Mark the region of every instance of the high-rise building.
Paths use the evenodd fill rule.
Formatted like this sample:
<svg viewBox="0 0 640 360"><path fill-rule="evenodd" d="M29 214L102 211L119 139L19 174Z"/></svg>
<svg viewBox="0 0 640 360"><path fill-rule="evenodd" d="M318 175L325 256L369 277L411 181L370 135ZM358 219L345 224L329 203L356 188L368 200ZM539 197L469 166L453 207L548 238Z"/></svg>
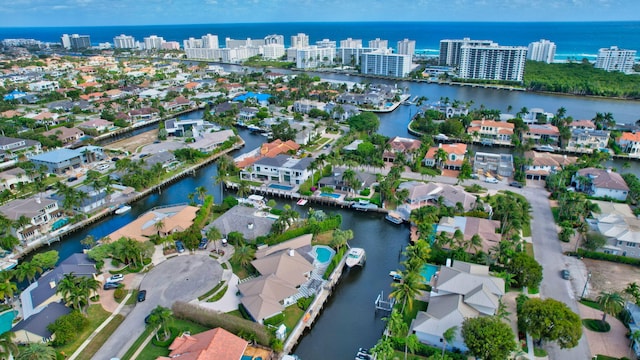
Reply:
<svg viewBox="0 0 640 360"><path fill-rule="evenodd" d="M251 47L257 47L262 46L265 44L264 39L253 39L249 38L240 40L232 39L227 37L225 40L226 48L230 48Z"/></svg>
<svg viewBox="0 0 640 360"><path fill-rule="evenodd" d="M268 44L261 46L263 58L268 59L280 59L285 53L285 49L283 44L271 43L273 44Z"/></svg>
<svg viewBox="0 0 640 360"><path fill-rule="evenodd" d="M166 41L162 38L164 37L159 37L155 35L150 35L152 36L146 37L144 39L144 43L146 51L147 50L158 49L162 49L162 44Z"/></svg>
<svg viewBox="0 0 640 360"><path fill-rule="evenodd" d="M413 56L415 52L415 40L409 40L405 38L404 40L400 41L397 42L397 54L409 55Z"/></svg>
<svg viewBox="0 0 640 360"><path fill-rule="evenodd" d="M388 40L382 40L379 38L374 39L376 40L370 40L368 43L368 47L371 48L380 49L384 49L388 48Z"/></svg>
<svg viewBox="0 0 640 360"><path fill-rule="evenodd" d="M293 48L304 48L309 46L309 36L303 33L298 33L297 35L291 36L291 43L290 47Z"/></svg>
<svg viewBox="0 0 640 360"><path fill-rule="evenodd" d="M301 69L312 68L316 68L320 66L324 66L333 64L333 59L335 58L336 50L335 48L328 47L322 48L315 46L310 46L303 48L296 48L296 67Z"/></svg>
<svg viewBox="0 0 640 360"><path fill-rule="evenodd" d="M202 41L202 47L205 48L215 49L219 48L219 44L218 37L217 35L207 34L201 37Z"/></svg>
<svg viewBox="0 0 640 360"><path fill-rule="evenodd" d="M466 79L500 80L507 81L523 81L523 76L527 53L527 47L501 46L493 42L491 45L462 45L461 50L461 57L459 67L459 77Z"/></svg>
<svg viewBox="0 0 640 360"><path fill-rule="evenodd" d="M73 34L70 36L67 34L63 34L61 37L61 42L62 46L66 49L74 50L78 50L85 49L91 47L90 36L88 35L83 35Z"/></svg>
<svg viewBox="0 0 640 360"><path fill-rule="evenodd" d="M407 54L392 54L389 49L378 49L375 51L361 54L360 63L361 74L370 74L397 77L404 77L408 75L411 70L411 64L412 56Z"/></svg>
<svg viewBox="0 0 640 360"><path fill-rule="evenodd" d="M114 48L124 49L128 49L135 48L136 46L136 42L133 36L132 36L121 34L121 35L114 37L113 41L114 43Z"/></svg>
<svg viewBox="0 0 640 360"><path fill-rule="evenodd" d="M348 38L344 40L340 40L340 48L362 48L362 39L356 39Z"/></svg>
<svg viewBox="0 0 640 360"><path fill-rule="evenodd" d="M66 49L70 49L71 48L71 44L69 35L67 34L63 34L61 37L61 43L62 47Z"/></svg>
<svg viewBox="0 0 640 360"><path fill-rule="evenodd" d="M489 40L472 40L469 38L463 38L465 39L453 40L440 40L439 65L442 66L452 66L454 67L459 66L461 57L461 47L464 45L469 45L488 46L494 43Z"/></svg>
<svg viewBox="0 0 640 360"><path fill-rule="evenodd" d="M531 42L528 47L527 59L537 61L548 63L552 63L554 60L556 49L555 43L544 39L535 42Z"/></svg>
<svg viewBox="0 0 640 360"><path fill-rule="evenodd" d="M636 50L628 50L620 49L616 46L612 46L609 48L600 48L598 54L596 61L595 67L609 71L619 71L625 73L631 73L635 60Z"/></svg>
<svg viewBox="0 0 640 360"><path fill-rule="evenodd" d="M267 35L264 39L265 46L266 45L273 44L277 44L284 45L284 36L282 35L273 34L271 35Z"/></svg>
<svg viewBox="0 0 640 360"><path fill-rule="evenodd" d="M336 41L333 41L328 39L324 39L320 41L316 41L316 46L321 47L331 47L336 48Z"/></svg>

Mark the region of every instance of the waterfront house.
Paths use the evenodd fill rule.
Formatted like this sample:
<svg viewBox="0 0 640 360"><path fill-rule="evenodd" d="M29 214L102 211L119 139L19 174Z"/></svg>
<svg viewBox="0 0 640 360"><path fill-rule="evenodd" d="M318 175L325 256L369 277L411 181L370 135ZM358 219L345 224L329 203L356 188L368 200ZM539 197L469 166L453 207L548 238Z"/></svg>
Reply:
<svg viewBox="0 0 640 360"><path fill-rule="evenodd" d="M156 164L161 164L162 168L167 169L171 169L174 165L178 164L177 160L174 154L170 151L161 151L163 152L154 153L144 158L143 161L144 162L143 167L146 169L150 169Z"/></svg>
<svg viewBox="0 0 640 360"><path fill-rule="evenodd" d="M471 253L476 253L482 251L488 254L490 249L501 242L500 225L499 221L473 217L456 216L454 217L442 217L436 228L436 233L445 232L452 236L458 230L462 231L464 241L468 243L474 235L478 235L483 239L480 248L474 249L467 249L463 244L459 244Z"/></svg>
<svg viewBox="0 0 640 360"><path fill-rule="evenodd" d="M3 191L7 189L14 190L21 184L29 183L33 180L28 176L26 175L26 171L21 168L18 167L0 172L0 191Z"/></svg>
<svg viewBox="0 0 640 360"><path fill-rule="evenodd" d="M453 341L446 344L447 349L452 350L457 349L464 352L468 350L462 337L461 330L464 320L480 316L490 316L495 315L500 305L500 299L504 294L505 284L503 279L489 275L489 267L455 260L451 266L442 266L436 276L431 290L429 303L426 311L420 311L411 324L410 330L423 343L438 347L443 346L443 332L452 327L457 327Z"/></svg>
<svg viewBox="0 0 640 360"><path fill-rule="evenodd" d="M600 208L600 213L593 212L588 222L591 228L606 237L607 241L605 245L599 250L609 254L619 255L636 258L640 258L640 220L634 214L631 208L627 204L615 203L606 201L590 200Z"/></svg>
<svg viewBox="0 0 640 360"><path fill-rule="evenodd" d="M81 129L75 128L69 128L62 126L64 127L59 127L42 133L42 135L48 137L53 135L54 136L65 145L71 144L76 142L86 135Z"/></svg>
<svg viewBox="0 0 640 360"><path fill-rule="evenodd" d="M159 111L156 109L148 107L143 107L143 108L131 110L128 114L132 120L133 121L139 121L150 120L159 116Z"/></svg>
<svg viewBox="0 0 640 360"><path fill-rule="evenodd" d="M567 149L582 151L591 152L595 149L602 150L607 148L610 135L610 132L605 130L595 130L583 128L576 128L571 130L571 137L568 142Z"/></svg>
<svg viewBox="0 0 640 360"><path fill-rule="evenodd" d="M398 190L408 189L409 194L406 203L413 209L429 205L434 205L441 203L446 206L452 207L461 206L466 211L474 209L476 205L476 196L466 192L463 187L457 185L453 185L431 182L427 183L416 181L402 182L398 187Z"/></svg>
<svg viewBox="0 0 640 360"><path fill-rule="evenodd" d="M466 154L467 152L467 144L462 143L444 144L440 143L438 146L432 147L426 153L423 161L425 166L429 166L433 167L437 165L450 170L460 170ZM442 149L447 155L445 162L441 162L440 159L436 159L436 155L439 149Z"/></svg>
<svg viewBox="0 0 640 360"><path fill-rule="evenodd" d="M60 295L56 293L57 286L66 274L72 274L77 277L90 277L102 282L102 277L99 275L94 262L84 253L75 253L64 260L53 269L43 274L39 279L28 286L20 295L22 309L23 319L27 319L33 315L41 311L49 304L60 301L62 299Z"/></svg>
<svg viewBox="0 0 640 360"><path fill-rule="evenodd" d="M106 236L103 240L108 239L108 241L116 241L123 237L129 238L143 242L148 240L153 235L167 236L175 232L180 232L185 230L191 226L199 209L198 207L186 205L171 206L155 208L141 215L135 220Z"/></svg>
<svg viewBox="0 0 640 360"><path fill-rule="evenodd" d="M233 130L220 130L222 131L205 132L201 132L198 137L195 137L195 141L187 144L188 147L194 149L207 153L222 145L226 141L236 136Z"/></svg>
<svg viewBox="0 0 640 360"><path fill-rule="evenodd" d="M15 158L18 154L30 155L39 153L42 151L41 147L41 143L38 141L26 139L15 138L0 136L0 161L7 160L11 160Z"/></svg>
<svg viewBox="0 0 640 360"><path fill-rule="evenodd" d="M36 239L49 232L52 223L63 215L62 210L59 209L57 201L50 199L42 199L38 196L30 198L13 200L0 206L0 212L9 220L15 221L24 216L30 220L30 223L18 229L12 229L12 231L19 240L24 243Z"/></svg>
<svg viewBox="0 0 640 360"><path fill-rule="evenodd" d="M238 115L238 119L244 121L248 121L256 117L257 114L259 110L257 108L249 107L242 107L239 111Z"/></svg>
<svg viewBox="0 0 640 360"><path fill-rule="evenodd" d="M295 154L300 149L300 145L291 140L283 141L279 139L275 139L274 141L268 143L264 143L255 151L250 152L246 156L237 158L236 161L236 166L242 169L252 164L258 160L265 157L273 158L281 154Z"/></svg>
<svg viewBox="0 0 640 360"><path fill-rule="evenodd" d="M275 216L270 216L260 209L241 205L237 205L230 209L213 221L207 229L212 226L218 229L223 236L233 232L241 233L246 240L253 240L260 236L267 235L271 230Z"/></svg>
<svg viewBox="0 0 640 360"><path fill-rule="evenodd" d="M571 182L572 186L575 186L576 190L583 192L593 197L607 198L611 198L616 200L625 201L629 192L629 188L621 175L609 169L585 168L577 171L577 173L572 177Z"/></svg>
<svg viewBox="0 0 640 360"><path fill-rule="evenodd" d="M507 145L511 144L512 137L514 133L514 124L506 122L491 120L476 120L472 121L466 132L473 137L473 141L481 141L483 140L490 141L495 144L503 144Z"/></svg>
<svg viewBox="0 0 640 360"><path fill-rule="evenodd" d="M360 190L368 188L377 181L376 175L358 170L353 170L356 176L357 186L353 186L343 181L343 176L347 168L334 168L331 176L321 178L318 182L318 188L328 187L338 191L351 192L356 192Z"/></svg>
<svg viewBox="0 0 640 360"><path fill-rule="evenodd" d="M107 120L101 119L93 119L81 123L76 126L80 129L87 129L95 131L97 133L101 133L106 131L113 126L113 122Z"/></svg>
<svg viewBox="0 0 640 360"><path fill-rule="evenodd" d="M200 137L201 133L210 131L219 128L213 124L203 119L171 119L165 121L165 129L168 135L182 137L187 136L187 132L191 132L190 136L194 138Z"/></svg>
<svg viewBox="0 0 640 360"><path fill-rule="evenodd" d="M273 182L292 185L300 185L310 177L311 173L309 166L313 159L310 157L299 159L291 157L287 155L278 155L273 158L264 157L258 160L245 170L241 171L240 178L252 181L256 180Z"/></svg>
<svg viewBox="0 0 640 360"><path fill-rule="evenodd" d="M414 156L419 150L422 144L420 140L405 138L397 136L388 141L388 150L383 151L383 161L390 162L394 162L396 158L397 154L401 153L405 155L405 159L412 162L414 158Z"/></svg>
<svg viewBox="0 0 640 360"><path fill-rule="evenodd" d="M301 99L303 100L298 100L294 102L293 107L293 111L299 113L308 114L311 110L315 109L324 111L326 104L323 102L310 100L306 99Z"/></svg>
<svg viewBox="0 0 640 360"><path fill-rule="evenodd" d="M527 131L523 135L523 140L527 142L530 138L535 144L549 144L554 145L558 143L560 135L560 133L557 127L550 124L530 124Z"/></svg>
<svg viewBox="0 0 640 360"><path fill-rule="evenodd" d="M531 162L525 165L525 173L527 179L536 180L544 180L551 174L559 171L566 166L576 162L576 157L546 152L527 151L524 155L525 159Z"/></svg>
<svg viewBox="0 0 640 360"><path fill-rule="evenodd" d="M195 106L195 103L186 98L182 96L180 96L169 102L163 102L163 107L168 111L178 111L185 110L191 108Z"/></svg>
<svg viewBox="0 0 640 360"><path fill-rule="evenodd" d="M42 166L46 167L48 173L57 174L63 174L68 171L79 168L83 164L103 160L105 156L102 148L94 146L86 146L74 150L70 149L59 149L35 155L29 157L29 160L37 167Z"/></svg>
<svg viewBox="0 0 640 360"><path fill-rule="evenodd" d="M169 347L170 353L168 356L161 356L156 359L161 360L167 360L172 359L183 360L203 360L207 359L224 360L241 360L248 345L247 341L237 336L222 328L219 327L193 335L185 333L180 336L176 337Z"/></svg>
<svg viewBox="0 0 640 360"><path fill-rule="evenodd" d="M80 202L73 209L73 210L84 213L89 213L93 211L106 205L107 203L107 195L104 189L100 189L96 190L91 187L86 185L82 185L74 189L77 191L80 191L87 195L80 200ZM51 196L51 198L57 201L61 204L64 204L65 196L56 193Z"/></svg>
<svg viewBox="0 0 640 360"><path fill-rule="evenodd" d="M346 104L337 104L333 102L329 102L325 107L325 111L331 115L333 119L340 121L347 121L351 117L360 114L360 110L357 106Z"/></svg>
<svg viewBox="0 0 640 360"><path fill-rule="evenodd" d="M640 157L640 133L628 132L623 132L621 136L616 140L616 144L621 148L624 153L628 154L628 156L636 158Z"/></svg>
<svg viewBox="0 0 640 360"><path fill-rule="evenodd" d="M595 123L591 120L575 120L570 123L569 123L568 127L573 130L574 129L595 130L596 128Z"/></svg>
<svg viewBox="0 0 640 360"><path fill-rule="evenodd" d="M15 341L20 344L39 343L46 343L55 339L55 335L48 330L48 326L62 316L70 313L71 309L67 307L61 302L53 302L46 305L38 312L29 317L19 322L10 330L15 333Z"/></svg>
<svg viewBox="0 0 640 360"><path fill-rule="evenodd" d="M509 153L503 153L499 154L478 152L474 155L473 168L474 172L490 173L494 173L500 176L507 177L511 177L513 173L513 156Z"/></svg>

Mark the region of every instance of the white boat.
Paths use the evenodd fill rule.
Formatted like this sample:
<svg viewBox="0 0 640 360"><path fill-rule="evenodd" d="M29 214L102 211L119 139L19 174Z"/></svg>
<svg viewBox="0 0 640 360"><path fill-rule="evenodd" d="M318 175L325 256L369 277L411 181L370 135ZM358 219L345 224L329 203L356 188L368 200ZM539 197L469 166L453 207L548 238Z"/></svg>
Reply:
<svg viewBox="0 0 640 360"><path fill-rule="evenodd" d="M389 277L390 275L394 281L399 282L402 280L402 276L399 272L395 271L390 271L389 273Z"/></svg>
<svg viewBox="0 0 640 360"><path fill-rule="evenodd" d="M122 214L126 213L131 210L131 206L124 204L122 204L115 210L115 214L119 215Z"/></svg>
<svg viewBox="0 0 640 360"><path fill-rule="evenodd" d="M398 214L394 212L389 212L385 217L385 219L395 224L402 224L404 221L404 219Z"/></svg>
<svg viewBox="0 0 640 360"><path fill-rule="evenodd" d="M540 145L536 147L535 146L535 150L543 152L552 152L555 150L553 146L547 145Z"/></svg>
<svg viewBox="0 0 640 360"><path fill-rule="evenodd" d="M357 265L362 266L363 266L366 260L366 256L365 251L363 248L351 248L348 253L346 261L346 265L350 268L351 268Z"/></svg>
<svg viewBox="0 0 640 360"><path fill-rule="evenodd" d="M297 205L302 206L306 205L308 201L307 199L300 199L297 201Z"/></svg>

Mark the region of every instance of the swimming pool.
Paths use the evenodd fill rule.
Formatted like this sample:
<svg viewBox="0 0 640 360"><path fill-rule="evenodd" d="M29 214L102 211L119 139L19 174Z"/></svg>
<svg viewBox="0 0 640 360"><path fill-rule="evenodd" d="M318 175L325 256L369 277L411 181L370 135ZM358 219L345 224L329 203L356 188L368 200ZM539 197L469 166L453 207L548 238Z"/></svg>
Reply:
<svg viewBox="0 0 640 360"><path fill-rule="evenodd" d="M52 224L52 230L56 230L64 226L69 222L68 218L64 218L56 221Z"/></svg>
<svg viewBox="0 0 640 360"><path fill-rule="evenodd" d="M340 194L329 193L325 193L323 192L319 195L322 197L330 197L336 199L340 198Z"/></svg>
<svg viewBox="0 0 640 360"><path fill-rule="evenodd" d="M335 251L331 248L327 246L321 245L317 245L313 247L313 254L318 263L324 264L328 263L335 254Z"/></svg>
<svg viewBox="0 0 640 360"><path fill-rule="evenodd" d="M294 187L292 186L276 184L269 184L268 187L271 188L282 190L286 190L289 191L293 189Z"/></svg>
<svg viewBox="0 0 640 360"><path fill-rule="evenodd" d="M392 107L394 104L390 102L387 102L386 105L386 107Z"/></svg>
<svg viewBox="0 0 640 360"><path fill-rule="evenodd" d="M8 310L1 314L0 315L0 333L3 333L8 331L11 330L12 326L13 319L14 319L16 314L14 310Z"/></svg>
<svg viewBox="0 0 640 360"><path fill-rule="evenodd" d="M421 275L425 278L425 283L430 283L433 277L439 269L439 267L435 265L431 264L425 264L422 269L421 271Z"/></svg>

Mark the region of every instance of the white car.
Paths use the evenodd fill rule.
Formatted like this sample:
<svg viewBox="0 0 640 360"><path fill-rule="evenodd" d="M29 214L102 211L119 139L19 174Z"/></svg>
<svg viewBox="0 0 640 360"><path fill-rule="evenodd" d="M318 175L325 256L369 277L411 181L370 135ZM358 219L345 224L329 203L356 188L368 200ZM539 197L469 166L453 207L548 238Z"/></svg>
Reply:
<svg viewBox="0 0 640 360"><path fill-rule="evenodd" d="M438 140L445 141L449 139L448 136L447 136L443 134L438 134L434 136L434 139Z"/></svg>
<svg viewBox="0 0 640 360"><path fill-rule="evenodd" d="M122 281L124 278L123 274L115 274L107 279L107 282L110 283L116 283Z"/></svg>
<svg viewBox="0 0 640 360"><path fill-rule="evenodd" d="M495 178L491 177L487 177L486 179L485 177L485 182L488 183L496 184L500 182Z"/></svg>

